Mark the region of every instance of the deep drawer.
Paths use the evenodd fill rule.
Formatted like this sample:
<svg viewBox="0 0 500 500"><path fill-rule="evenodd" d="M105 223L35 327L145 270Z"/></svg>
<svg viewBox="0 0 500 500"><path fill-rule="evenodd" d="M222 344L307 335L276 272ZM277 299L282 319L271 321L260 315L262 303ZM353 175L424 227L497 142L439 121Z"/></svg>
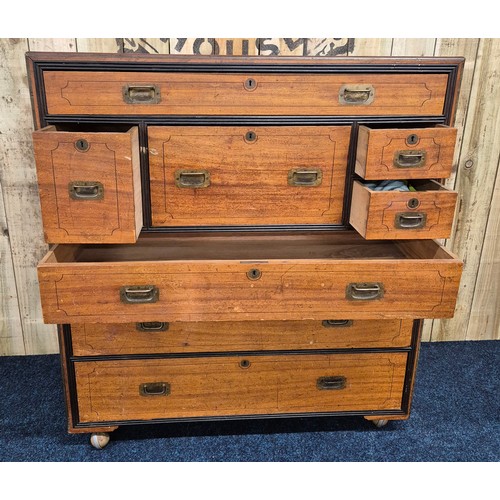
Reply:
<svg viewBox="0 0 500 500"><path fill-rule="evenodd" d="M154 226L266 225L295 224L341 224L350 131L350 127L179 127L148 127L151 189L152 221Z"/></svg>
<svg viewBox="0 0 500 500"><path fill-rule="evenodd" d="M190 358L84 362L75 363L79 422L95 422L215 416L274 414L281 413L398 410L401 405L407 358L406 352L369 354L301 355Z"/></svg>
<svg viewBox="0 0 500 500"><path fill-rule="evenodd" d="M168 321L229 321L359 319L390 319L452 317L463 263L433 241L419 242L369 242L352 232L336 232L328 235L234 235L141 237L136 245L80 246L58 246L48 253L38 267L43 312L46 323L58 323Z"/></svg>
<svg viewBox="0 0 500 500"><path fill-rule="evenodd" d="M457 132L455 128L440 125L435 127L411 129L407 128L401 129L376 129L365 126L360 126L358 136L355 172L361 177L368 180L403 179L446 178L451 175Z"/></svg>
<svg viewBox="0 0 500 500"><path fill-rule="evenodd" d="M77 132L61 131L52 126L33 132L34 148L45 238L48 243L132 243L136 241L142 227L142 210L138 131L136 126L125 132Z"/></svg>
<svg viewBox="0 0 500 500"><path fill-rule="evenodd" d="M71 329L72 351L75 356L142 354L197 352L287 350L351 348L406 347L410 345L413 321L409 320L325 320L321 321L266 321L167 323L163 322L145 322L118 324L72 324Z"/></svg>
<svg viewBox="0 0 500 500"><path fill-rule="evenodd" d="M323 74L252 73L244 74L191 72L187 73L78 71L44 71L43 78L48 113L52 115L161 115L367 115L442 115L448 77L444 74Z"/></svg>
<svg viewBox="0 0 500 500"><path fill-rule="evenodd" d="M354 181L353 185L350 224L366 239L435 239L446 238L450 236L454 217L457 198L457 193L448 189L434 181L421 181L414 180L410 183L417 191L374 191L359 181Z"/></svg>

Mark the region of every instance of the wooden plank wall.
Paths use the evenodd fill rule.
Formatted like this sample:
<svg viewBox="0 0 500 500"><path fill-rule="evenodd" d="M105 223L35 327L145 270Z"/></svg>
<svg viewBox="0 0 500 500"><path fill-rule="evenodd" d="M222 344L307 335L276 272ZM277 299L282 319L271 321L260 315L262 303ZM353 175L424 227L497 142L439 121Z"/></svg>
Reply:
<svg viewBox="0 0 500 500"><path fill-rule="evenodd" d="M90 39L68 38L64 39L0 39L0 175L0 355L21 355L53 353L58 351L54 326L42 323L35 265L47 249L43 237L31 142L32 121L24 58L25 51L132 52L174 54L232 55L359 56L465 56L466 62L457 114L458 143L453 174L446 184L459 190L459 206L452 237L444 244L464 260L465 264L455 318L448 320L425 321L424 340L438 341L457 340L500 339L500 178L498 174L500 155L500 39L445 39L273 38L236 39L216 38L156 38Z"/></svg>

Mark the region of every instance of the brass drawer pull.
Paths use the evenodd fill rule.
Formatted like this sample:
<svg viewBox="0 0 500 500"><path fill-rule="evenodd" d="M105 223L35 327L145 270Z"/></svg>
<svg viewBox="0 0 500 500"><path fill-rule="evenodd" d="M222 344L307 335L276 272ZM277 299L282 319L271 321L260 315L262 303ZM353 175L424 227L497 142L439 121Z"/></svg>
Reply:
<svg viewBox="0 0 500 500"><path fill-rule="evenodd" d="M170 393L170 384L165 382L151 382L149 383L143 383L139 385L139 392L141 396L168 396Z"/></svg>
<svg viewBox="0 0 500 500"><path fill-rule="evenodd" d="M344 85L340 88L339 95L339 100L340 104L347 105L367 105L372 103L374 99L375 95L375 88L371 85Z"/></svg>
<svg viewBox="0 0 500 500"><path fill-rule="evenodd" d="M182 188L204 188L210 186L210 173L206 170L195 171L189 170L179 170L175 172L175 183L177 187Z"/></svg>
<svg viewBox="0 0 500 500"><path fill-rule="evenodd" d="M122 92L124 101L129 104L156 104L162 101L159 86L152 84L127 84L123 86Z"/></svg>
<svg viewBox="0 0 500 500"><path fill-rule="evenodd" d="M399 229L417 229L425 227L427 217L426 213L422 212L401 212L396 214L395 219L395 227Z"/></svg>
<svg viewBox="0 0 500 500"><path fill-rule="evenodd" d="M383 297L384 292L383 283L350 283L346 289L346 298L350 300L373 300L378 299Z"/></svg>
<svg viewBox="0 0 500 500"><path fill-rule="evenodd" d="M103 184L99 182L95 181L73 181L68 184L68 190L70 198L76 200L98 200L103 199L104 191Z"/></svg>
<svg viewBox="0 0 500 500"><path fill-rule="evenodd" d="M154 303L158 301L159 297L159 290L156 286L152 285L145 285L143 286L125 286L120 288L120 298L121 302L128 304L133 304Z"/></svg>
<svg viewBox="0 0 500 500"><path fill-rule="evenodd" d="M352 320L323 320L322 322L322 326L326 328L349 327L352 326L353 322Z"/></svg>
<svg viewBox="0 0 500 500"><path fill-rule="evenodd" d="M136 329L139 331L146 332L167 331L169 328L169 323L167 322L139 322L141 323L136 323Z"/></svg>
<svg viewBox="0 0 500 500"><path fill-rule="evenodd" d="M322 169L291 169L288 174L288 184L292 186L303 187L311 187L320 185L322 181Z"/></svg>
<svg viewBox="0 0 500 500"><path fill-rule="evenodd" d="M426 150L401 150L395 152L394 157L393 163L395 167L400 168L416 168L424 166L426 161Z"/></svg>
<svg viewBox="0 0 500 500"><path fill-rule="evenodd" d="M319 390L338 390L346 388L346 381L347 383L346 377L342 376L327 376L323 377L318 377L316 385Z"/></svg>

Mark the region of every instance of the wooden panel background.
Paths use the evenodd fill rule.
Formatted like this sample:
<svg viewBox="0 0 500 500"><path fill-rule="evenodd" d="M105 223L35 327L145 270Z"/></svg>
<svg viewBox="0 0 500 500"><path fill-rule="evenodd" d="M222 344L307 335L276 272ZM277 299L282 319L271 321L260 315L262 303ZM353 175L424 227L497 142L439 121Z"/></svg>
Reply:
<svg viewBox="0 0 500 500"><path fill-rule="evenodd" d="M54 326L42 323L36 271L36 265L47 249L43 236L31 142L32 120L24 57L25 51L131 52L169 54L237 55L352 56L465 56L466 62L457 114L458 142L452 176L446 183L459 191L459 206L452 235L444 244L465 261L455 318L425 322L423 339L430 341L500 339L500 177L498 173L500 159L500 39L447 39L271 38L238 39L216 38L155 38L84 39L76 38L52 39L0 39L0 59L2 66L0 77L0 355L22 355L56 353L58 349Z"/></svg>

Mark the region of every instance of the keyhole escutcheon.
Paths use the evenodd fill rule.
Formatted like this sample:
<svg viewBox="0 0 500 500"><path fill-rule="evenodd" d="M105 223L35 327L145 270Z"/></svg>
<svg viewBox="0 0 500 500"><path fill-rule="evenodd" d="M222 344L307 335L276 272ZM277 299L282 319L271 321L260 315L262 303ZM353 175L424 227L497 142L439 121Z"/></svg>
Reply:
<svg viewBox="0 0 500 500"><path fill-rule="evenodd" d="M244 88L248 91L252 91L256 89L257 85L257 84L256 80L252 78L248 78L244 83Z"/></svg>

